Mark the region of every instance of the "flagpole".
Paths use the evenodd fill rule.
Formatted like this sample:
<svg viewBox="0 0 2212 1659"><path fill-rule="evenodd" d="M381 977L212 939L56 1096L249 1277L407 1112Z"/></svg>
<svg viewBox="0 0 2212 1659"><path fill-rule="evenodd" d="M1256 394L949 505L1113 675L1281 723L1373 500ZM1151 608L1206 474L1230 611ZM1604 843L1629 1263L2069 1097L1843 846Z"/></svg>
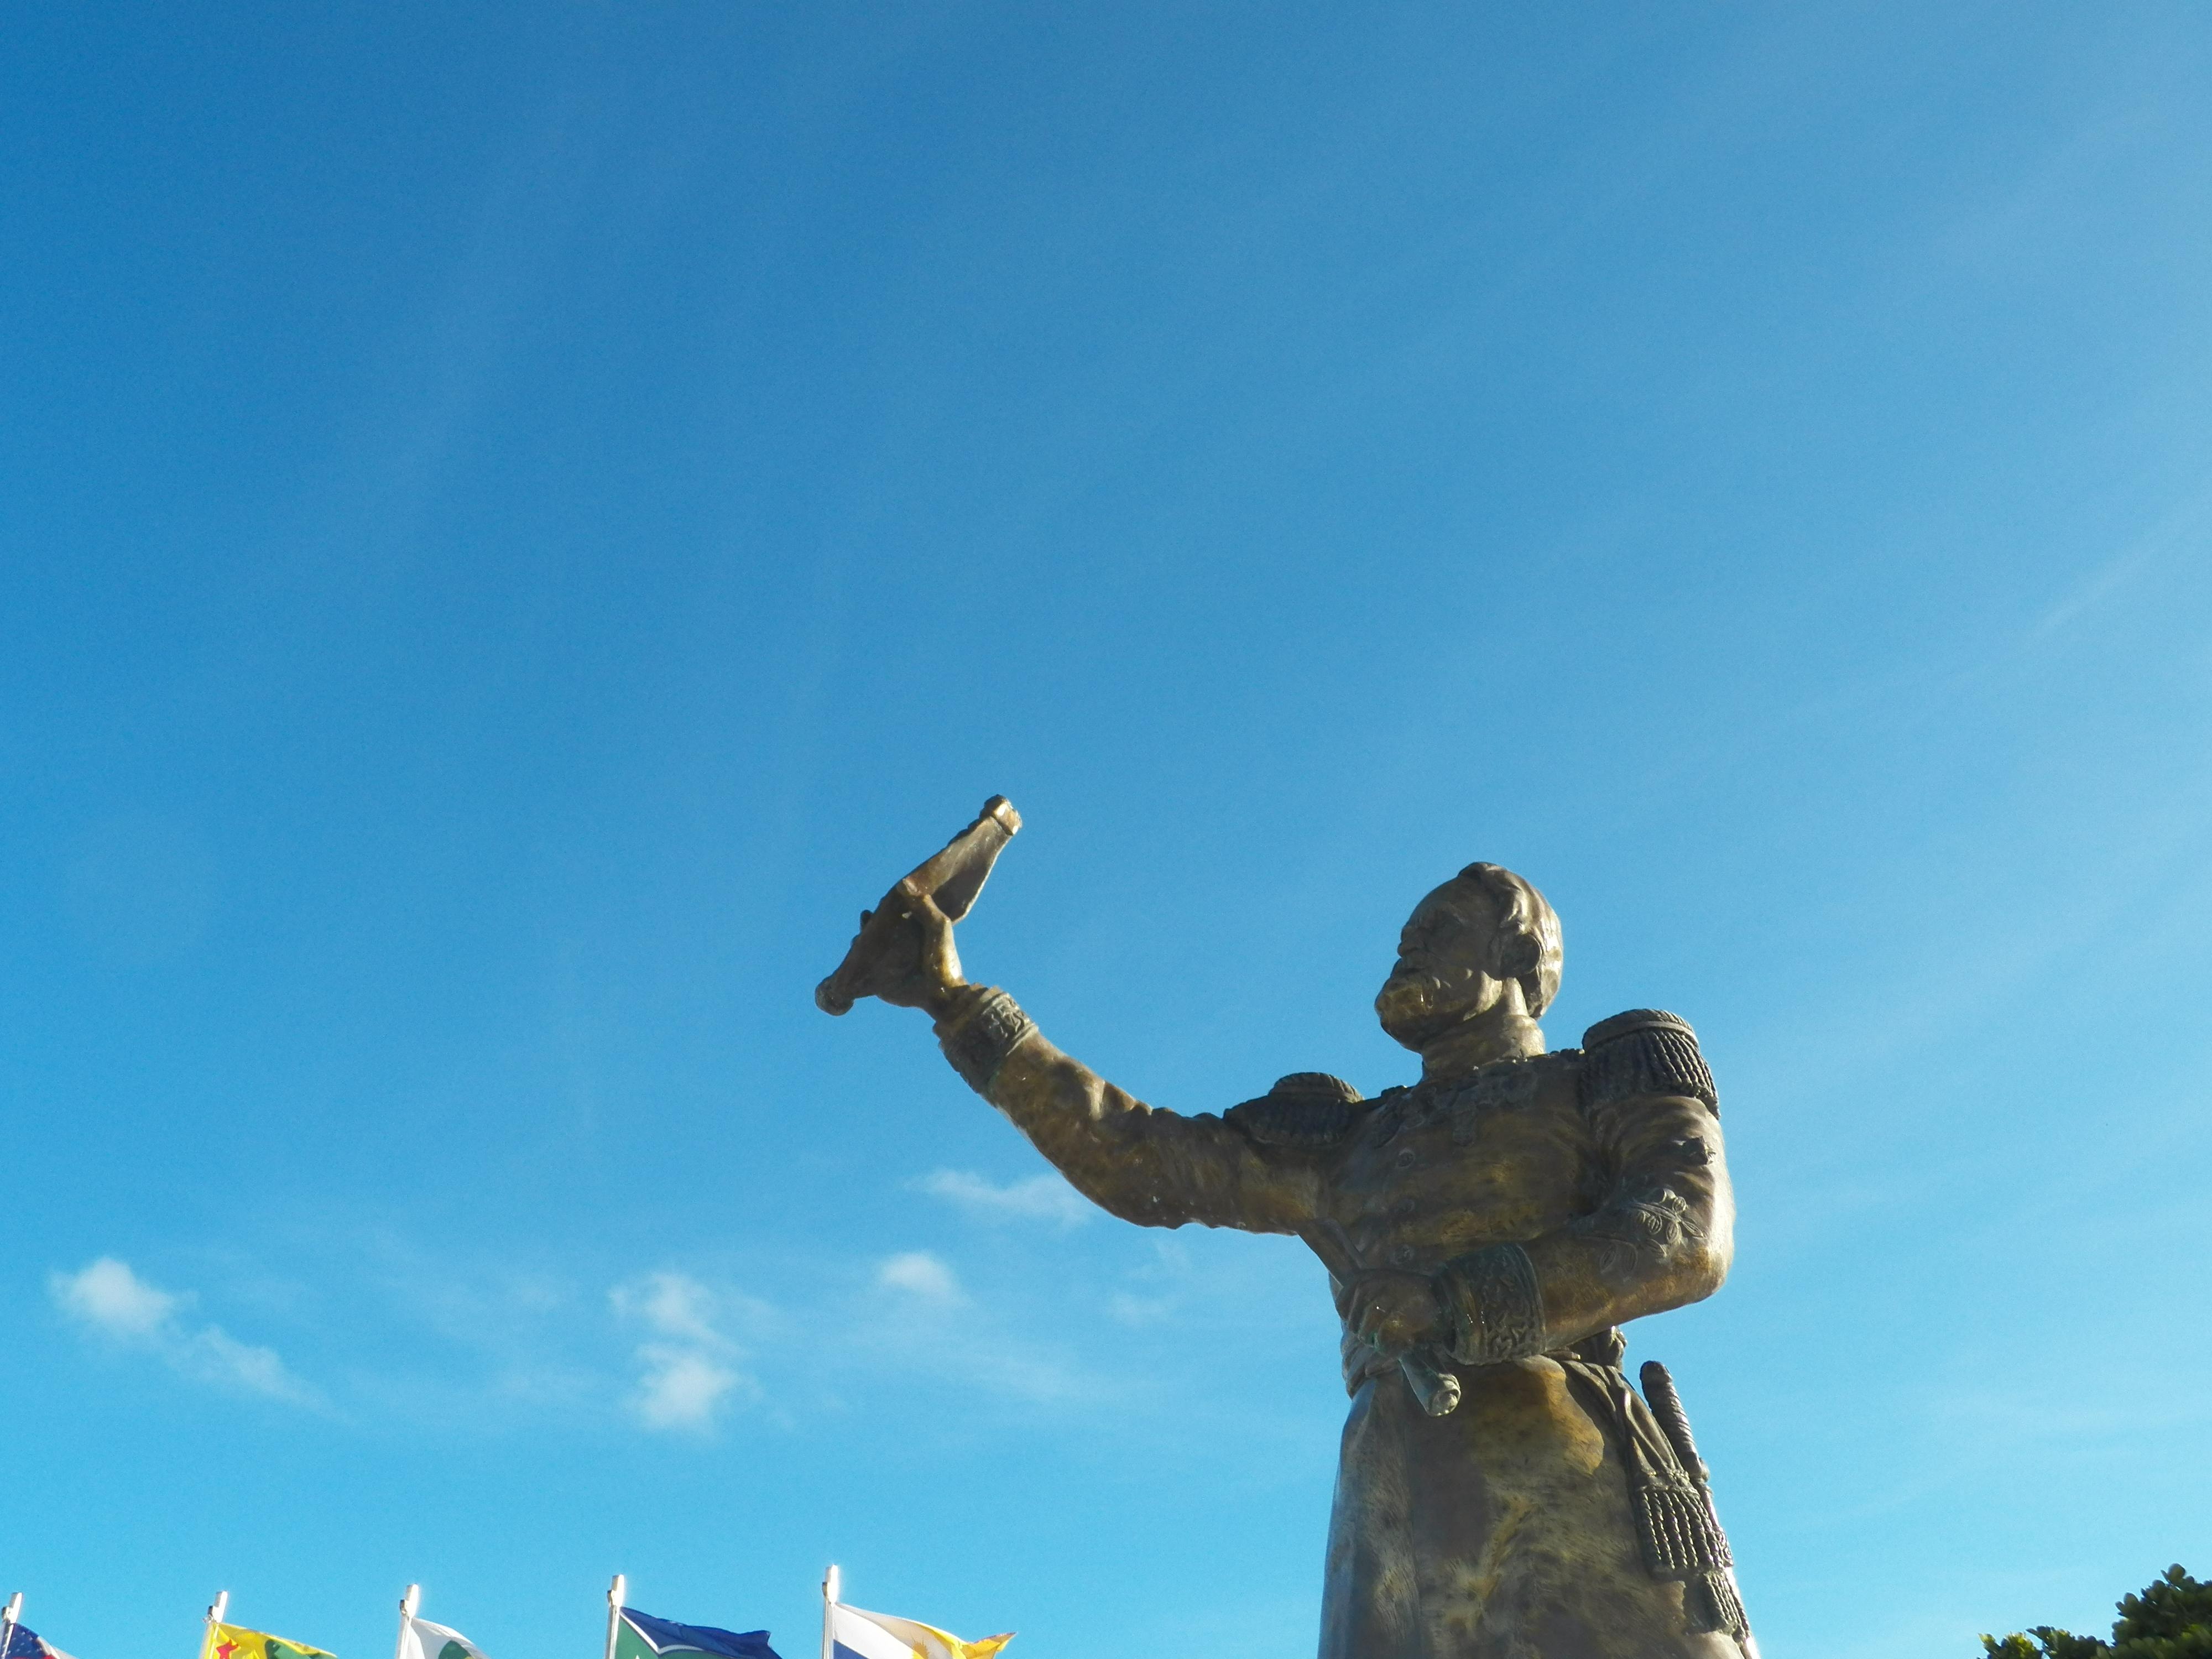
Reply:
<svg viewBox="0 0 2212 1659"><path fill-rule="evenodd" d="M840 1568L834 1563L827 1568L823 1583L823 1625L821 1655L823 1659L834 1659L834 1608L842 1596L842 1577Z"/></svg>
<svg viewBox="0 0 2212 1659"><path fill-rule="evenodd" d="M400 1615L398 1637L396 1640L394 1659L407 1659L407 1639L411 1622L420 1604L421 1585L410 1583L406 1589L399 1603Z"/></svg>
<svg viewBox="0 0 2212 1659"><path fill-rule="evenodd" d="M4 1659L11 1646L15 1632L20 1622L20 1616L24 1597L20 1590L12 1595L0 1615L0 1659Z"/></svg>
<svg viewBox="0 0 2212 1659"><path fill-rule="evenodd" d="M604 1659L615 1659L620 1613L626 1598L627 1586L625 1576L618 1573L614 1576L608 1595L609 1615Z"/></svg>
<svg viewBox="0 0 2212 1659"><path fill-rule="evenodd" d="M225 1620L229 1596L227 1589L220 1590L215 1601L207 1610L205 1620L206 1626L203 1639L202 1659L207 1659L213 1649L216 1628Z"/></svg>

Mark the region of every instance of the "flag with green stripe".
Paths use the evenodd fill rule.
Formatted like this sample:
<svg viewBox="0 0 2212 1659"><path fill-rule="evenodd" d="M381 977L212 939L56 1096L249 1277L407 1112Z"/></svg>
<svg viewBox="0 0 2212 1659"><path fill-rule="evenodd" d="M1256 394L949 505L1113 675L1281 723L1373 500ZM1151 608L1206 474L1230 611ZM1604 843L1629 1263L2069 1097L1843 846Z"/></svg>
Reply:
<svg viewBox="0 0 2212 1659"><path fill-rule="evenodd" d="M702 1654L721 1659L779 1659L769 1644L768 1631L738 1633L714 1627L686 1626L626 1607L620 1608L617 1621L615 1659L661 1659L662 1656Z"/></svg>

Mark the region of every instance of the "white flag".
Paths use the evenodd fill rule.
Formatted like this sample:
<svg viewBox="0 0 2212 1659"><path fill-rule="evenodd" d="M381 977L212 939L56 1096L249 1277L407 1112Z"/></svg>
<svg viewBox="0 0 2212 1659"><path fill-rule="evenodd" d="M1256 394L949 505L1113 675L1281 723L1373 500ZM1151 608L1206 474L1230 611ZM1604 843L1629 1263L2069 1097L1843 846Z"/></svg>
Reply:
<svg viewBox="0 0 2212 1659"><path fill-rule="evenodd" d="M397 1659L487 1659L482 1650L456 1631L426 1620L408 1616L404 1619Z"/></svg>

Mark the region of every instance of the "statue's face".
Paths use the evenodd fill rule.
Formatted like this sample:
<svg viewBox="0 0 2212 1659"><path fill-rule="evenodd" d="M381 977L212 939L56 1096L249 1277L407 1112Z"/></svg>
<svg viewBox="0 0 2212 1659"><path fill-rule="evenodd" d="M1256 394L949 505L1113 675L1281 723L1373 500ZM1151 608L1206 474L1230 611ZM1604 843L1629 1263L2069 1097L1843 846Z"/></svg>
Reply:
<svg viewBox="0 0 2212 1659"><path fill-rule="evenodd" d="M1450 1028L1494 1006L1503 994L1504 983L1487 973L1496 921L1490 900L1466 884L1446 883L1422 899L1401 931L1398 959L1376 998L1376 1007L1383 1029L1400 1043L1416 1049Z"/></svg>

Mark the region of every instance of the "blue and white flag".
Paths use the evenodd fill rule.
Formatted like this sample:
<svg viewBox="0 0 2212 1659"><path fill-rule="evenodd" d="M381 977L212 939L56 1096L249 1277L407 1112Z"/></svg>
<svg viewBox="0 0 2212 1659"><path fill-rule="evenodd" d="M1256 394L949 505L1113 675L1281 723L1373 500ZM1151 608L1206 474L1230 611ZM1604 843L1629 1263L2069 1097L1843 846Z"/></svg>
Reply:
<svg viewBox="0 0 2212 1659"><path fill-rule="evenodd" d="M69 1656L25 1626L19 1624L13 1627L3 1659L71 1659Z"/></svg>
<svg viewBox="0 0 2212 1659"><path fill-rule="evenodd" d="M714 1627L688 1626L658 1618L626 1607L619 1609L615 1659L659 1659L662 1656L700 1653L720 1659L780 1659L769 1645L768 1631L738 1633Z"/></svg>

